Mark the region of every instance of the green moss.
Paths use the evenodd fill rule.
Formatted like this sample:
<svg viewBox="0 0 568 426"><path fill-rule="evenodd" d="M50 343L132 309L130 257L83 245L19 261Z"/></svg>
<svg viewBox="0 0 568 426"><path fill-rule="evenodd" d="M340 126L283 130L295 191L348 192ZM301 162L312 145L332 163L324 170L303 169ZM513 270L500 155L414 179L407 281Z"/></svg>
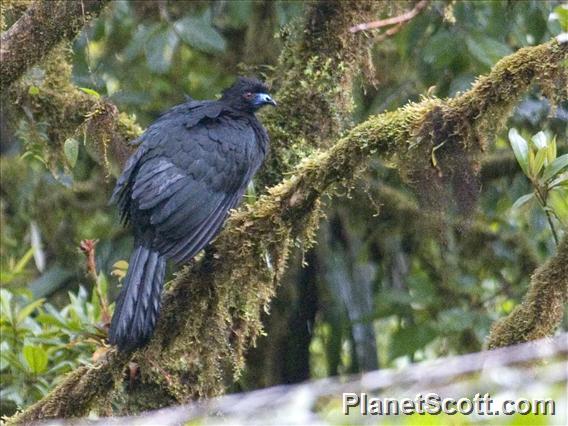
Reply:
<svg viewBox="0 0 568 426"><path fill-rule="evenodd" d="M566 69L559 66L567 57L568 46L553 42L522 50L499 62L490 74L480 79L470 91L450 100L428 98L395 111L375 116L354 128L329 149L315 152L300 162L288 178L273 186L254 203L245 206L231 216L225 229L203 257L184 268L167 288L156 334L148 347L134 355L148 392L140 391L141 399L160 389L167 395L167 400L180 402L222 393L226 384L239 374L244 362L245 352L262 332L260 313L268 308L292 250L312 244L321 214L319 199L322 194L333 192L333 185L350 181L363 168L367 157L378 156L397 165L415 185L417 175L427 184L437 183L460 189L460 179L475 175L478 160L496 129L503 123L513 104L536 80L546 91L567 80ZM297 135L296 143L308 143L311 150L330 143L323 135L335 135L335 131L303 135L305 123L291 123L288 128L281 115L274 115L268 121L273 132L277 123L281 129L275 149L284 153L285 135ZM538 278L542 288L559 287L564 292L566 276L566 241L559 251L564 267L553 260ZM535 317L538 324L543 318L550 326L538 330L550 331L559 310L553 308L554 313ZM278 163L271 172L282 176L292 164ZM60 387L72 392L78 384L73 376ZM293 113L292 117L302 117L301 112L290 107L281 114ZM289 82L287 73L284 77L291 94L298 80ZM151 407L153 402L145 399L135 406ZM54 399L51 393L38 407ZM99 383L99 375L85 379ZM554 301L565 300L565 296L554 297ZM456 170L463 166L465 176ZM539 312L544 304L531 312ZM316 140L322 141L322 145L312 143ZM301 144L297 151L305 152ZM327 115L318 119L328 121ZM557 268L563 275L556 274Z"/></svg>
<svg viewBox="0 0 568 426"><path fill-rule="evenodd" d="M121 165L132 151L126 143L141 134L141 129L132 117L119 113L116 107L103 99L86 94L71 83L70 47L65 43L52 51L43 63L37 68L39 77L23 78L10 89L8 96L16 106L25 106L30 115L26 116L15 113L21 108L11 108L10 120L16 124L22 120L26 121L29 125L22 127L27 130L19 135L22 139L36 141L36 144L43 147L42 156L48 166L53 172L66 167L63 145L67 138L74 137L87 142L86 147L95 159L107 169L107 173L117 174ZM45 128L45 139L39 140L34 131L40 122Z"/></svg>
<svg viewBox="0 0 568 426"><path fill-rule="evenodd" d="M497 76L492 73L482 79L468 92L452 100L428 98L395 111L375 116L356 127L326 152L317 152L302 160L291 176L271 188L254 203L233 214L225 230L217 239L205 258L182 271L168 289L156 338L139 359L145 370L152 372L152 365L160 364L173 377L180 377L174 392L177 400L215 395L223 391L224 383L237 373L243 365L245 351L262 331L260 313L267 308L294 246L310 246L319 218L318 199L321 194L329 191L332 184L352 179L367 157L375 155L398 164L404 172L422 170L435 177L465 164L464 171L474 176L475 166L491 136L488 132L496 128L488 124L493 120L501 124L509 112L513 101L528 89L535 76L524 69L519 76L508 76L505 82L500 70L508 63L519 63L514 54L497 65ZM559 62L566 53L558 50L555 41L520 54L526 67L539 66L543 63ZM554 81L565 78L564 74L547 73ZM436 150L437 164L432 161L432 150L440 144L444 145ZM163 380L155 370L151 380ZM508 90L512 80L515 88L518 93ZM180 317L180 312L188 312L188 317ZM510 95L496 96L503 90Z"/></svg>
<svg viewBox="0 0 568 426"><path fill-rule="evenodd" d="M257 180L262 188L276 184L297 165L301 159L331 145L350 123L353 106L352 95L353 79L363 71L367 76L372 74L368 53L373 43L372 37L360 37L349 32L349 26L372 19L388 6L389 2L360 1L356 2L317 2L312 4L306 15L305 21L285 30L282 36L286 41L274 74L277 78L274 85L279 87L276 96L279 105L277 110L269 111L262 118L271 138L271 153Z"/></svg>
<svg viewBox="0 0 568 426"><path fill-rule="evenodd" d="M564 238L558 247L557 254L536 270L532 277L529 290L521 304L514 309L508 316L496 322L492 327L487 346L491 349L513 345L550 336L555 332L563 317L566 304L568 300L568 238Z"/></svg>
<svg viewBox="0 0 568 426"><path fill-rule="evenodd" d="M128 357L113 351L109 353L104 361L94 366L83 366L68 374L63 382L59 385L47 396L24 411L8 419L6 424L27 424L44 419L83 417L88 415L92 406L98 403L103 407L107 406L106 396L113 390L115 382L121 376Z"/></svg>

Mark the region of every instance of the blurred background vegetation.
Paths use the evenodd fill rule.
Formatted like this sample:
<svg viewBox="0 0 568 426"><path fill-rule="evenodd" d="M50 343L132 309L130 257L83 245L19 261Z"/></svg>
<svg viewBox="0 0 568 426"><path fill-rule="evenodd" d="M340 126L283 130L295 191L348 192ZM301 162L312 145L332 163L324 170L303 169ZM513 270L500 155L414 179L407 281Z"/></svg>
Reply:
<svg viewBox="0 0 568 426"><path fill-rule="evenodd" d="M343 196L327 201L326 217L318 236L319 245L305 254L298 249L265 321L266 334L249 354L247 368L233 391L396 366L452 354L480 351L493 321L509 313L526 291L531 272L554 252L555 243L549 222L560 235L568 222L568 193L565 174L555 174L558 183L548 196L546 209L523 195L531 192L553 158L547 158L533 176L518 164L505 130L490 147L481 169L482 190L478 207L466 227L458 217L448 217L443 228L427 226L415 195L401 181L395 169L373 160L354 186L346 188ZM91 157L81 133L65 141L63 155L54 159L49 127L22 105L2 104L0 217L1 317L1 415L8 415L40 398L76 364L93 362L104 343L105 328L132 243L128 229L121 229L115 207L106 205L115 179ZM114 1L75 41L69 54L74 83L91 96L105 96L145 127L162 112L190 96L201 99L214 97L239 74L270 76L291 23L305 12L305 3L285 1ZM468 89L477 76L486 72L502 57L524 46L537 45L568 29L568 9L559 1L435 1L394 35L382 38L369 53L377 69L374 84L356 81L354 124L373 114L398 108L425 95L448 97ZM549 148L555 139L558 155L566 154L567 104L552 109L546 99L535 94L527 96L510 117L512 142L522 139L537 156L540 140ZM37 65L23 77L31 98L39 93L46 71ZM79 242L96 239L96 271L89 271ZM2 6L7 27L20 15L26 2L11 1ZM7 123L8 112L20 118Z"/></svg>

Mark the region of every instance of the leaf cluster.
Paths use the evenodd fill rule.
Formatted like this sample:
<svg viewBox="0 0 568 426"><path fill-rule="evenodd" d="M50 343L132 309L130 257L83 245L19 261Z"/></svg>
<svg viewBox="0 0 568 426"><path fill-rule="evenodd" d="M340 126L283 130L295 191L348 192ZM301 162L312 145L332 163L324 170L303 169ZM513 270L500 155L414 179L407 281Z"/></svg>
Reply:
<svg viewBox="0 0 568 426"><path fill-rule="evenodd" d="M0 300L1 310L0 323L1 343L0 366L2 409L2 414L6 416L44 397L52 387L61 381L65 374L80 365L92 362L93 347L99 344L105 333L101 328L101 305L94 290L90 296L84 288L80 287L77 293L68 292L69 303L60 309L43 299L34 299L30 291L0 289ZM106 292L106 281L104 277L99 284L102 291Z"/></svg>

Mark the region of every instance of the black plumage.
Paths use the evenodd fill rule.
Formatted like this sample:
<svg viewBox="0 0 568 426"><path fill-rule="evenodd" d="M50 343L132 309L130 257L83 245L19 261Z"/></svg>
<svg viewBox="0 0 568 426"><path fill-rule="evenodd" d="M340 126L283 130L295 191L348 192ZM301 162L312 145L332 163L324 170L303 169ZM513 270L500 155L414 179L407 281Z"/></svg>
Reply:
<svg viewBox="0 0 568 426"><path fill-rule="evenodd" d="M118 204L123 222L131 222L134 232L135 246L116 306L109 333L109 341L124 351L130 351L144 345L152 335L159 314L161 293L167 258L179 263L190 260L218 233L229 211L237 205L251 180L265 158L268 148L268 134L253 113L265 104L276 104L267 93L267 87L256 79L240 78L215 101L190 101L174 107L157 119L135 142L140 147L129 159L113 193L111 201Z"/></svg>

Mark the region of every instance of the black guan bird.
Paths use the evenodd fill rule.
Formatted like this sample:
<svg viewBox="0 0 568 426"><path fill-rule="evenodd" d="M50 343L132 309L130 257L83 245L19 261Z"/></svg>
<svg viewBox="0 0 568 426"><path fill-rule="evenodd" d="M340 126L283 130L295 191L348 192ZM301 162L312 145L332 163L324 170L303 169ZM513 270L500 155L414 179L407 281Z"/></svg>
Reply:
<svg viewBox="0 0 568 426"><path fill-rule="evenodd" d="M109 332L109 341L123 351L131 351L146 344L153 333L158 316L167 258L179 263L188 261L210 242L219 231L230 210L238 204L249 183L265 158L268 148L268 134L254 113L264 105L276 105L264 84L255 79L240 77L231 87L225 90L220 100L190 101L170 109L161 116L134 142L140 147L128 160L114 190L111 201L118 204L123 222L132 224L135 240L127 274L117 301Z"/></svg>

